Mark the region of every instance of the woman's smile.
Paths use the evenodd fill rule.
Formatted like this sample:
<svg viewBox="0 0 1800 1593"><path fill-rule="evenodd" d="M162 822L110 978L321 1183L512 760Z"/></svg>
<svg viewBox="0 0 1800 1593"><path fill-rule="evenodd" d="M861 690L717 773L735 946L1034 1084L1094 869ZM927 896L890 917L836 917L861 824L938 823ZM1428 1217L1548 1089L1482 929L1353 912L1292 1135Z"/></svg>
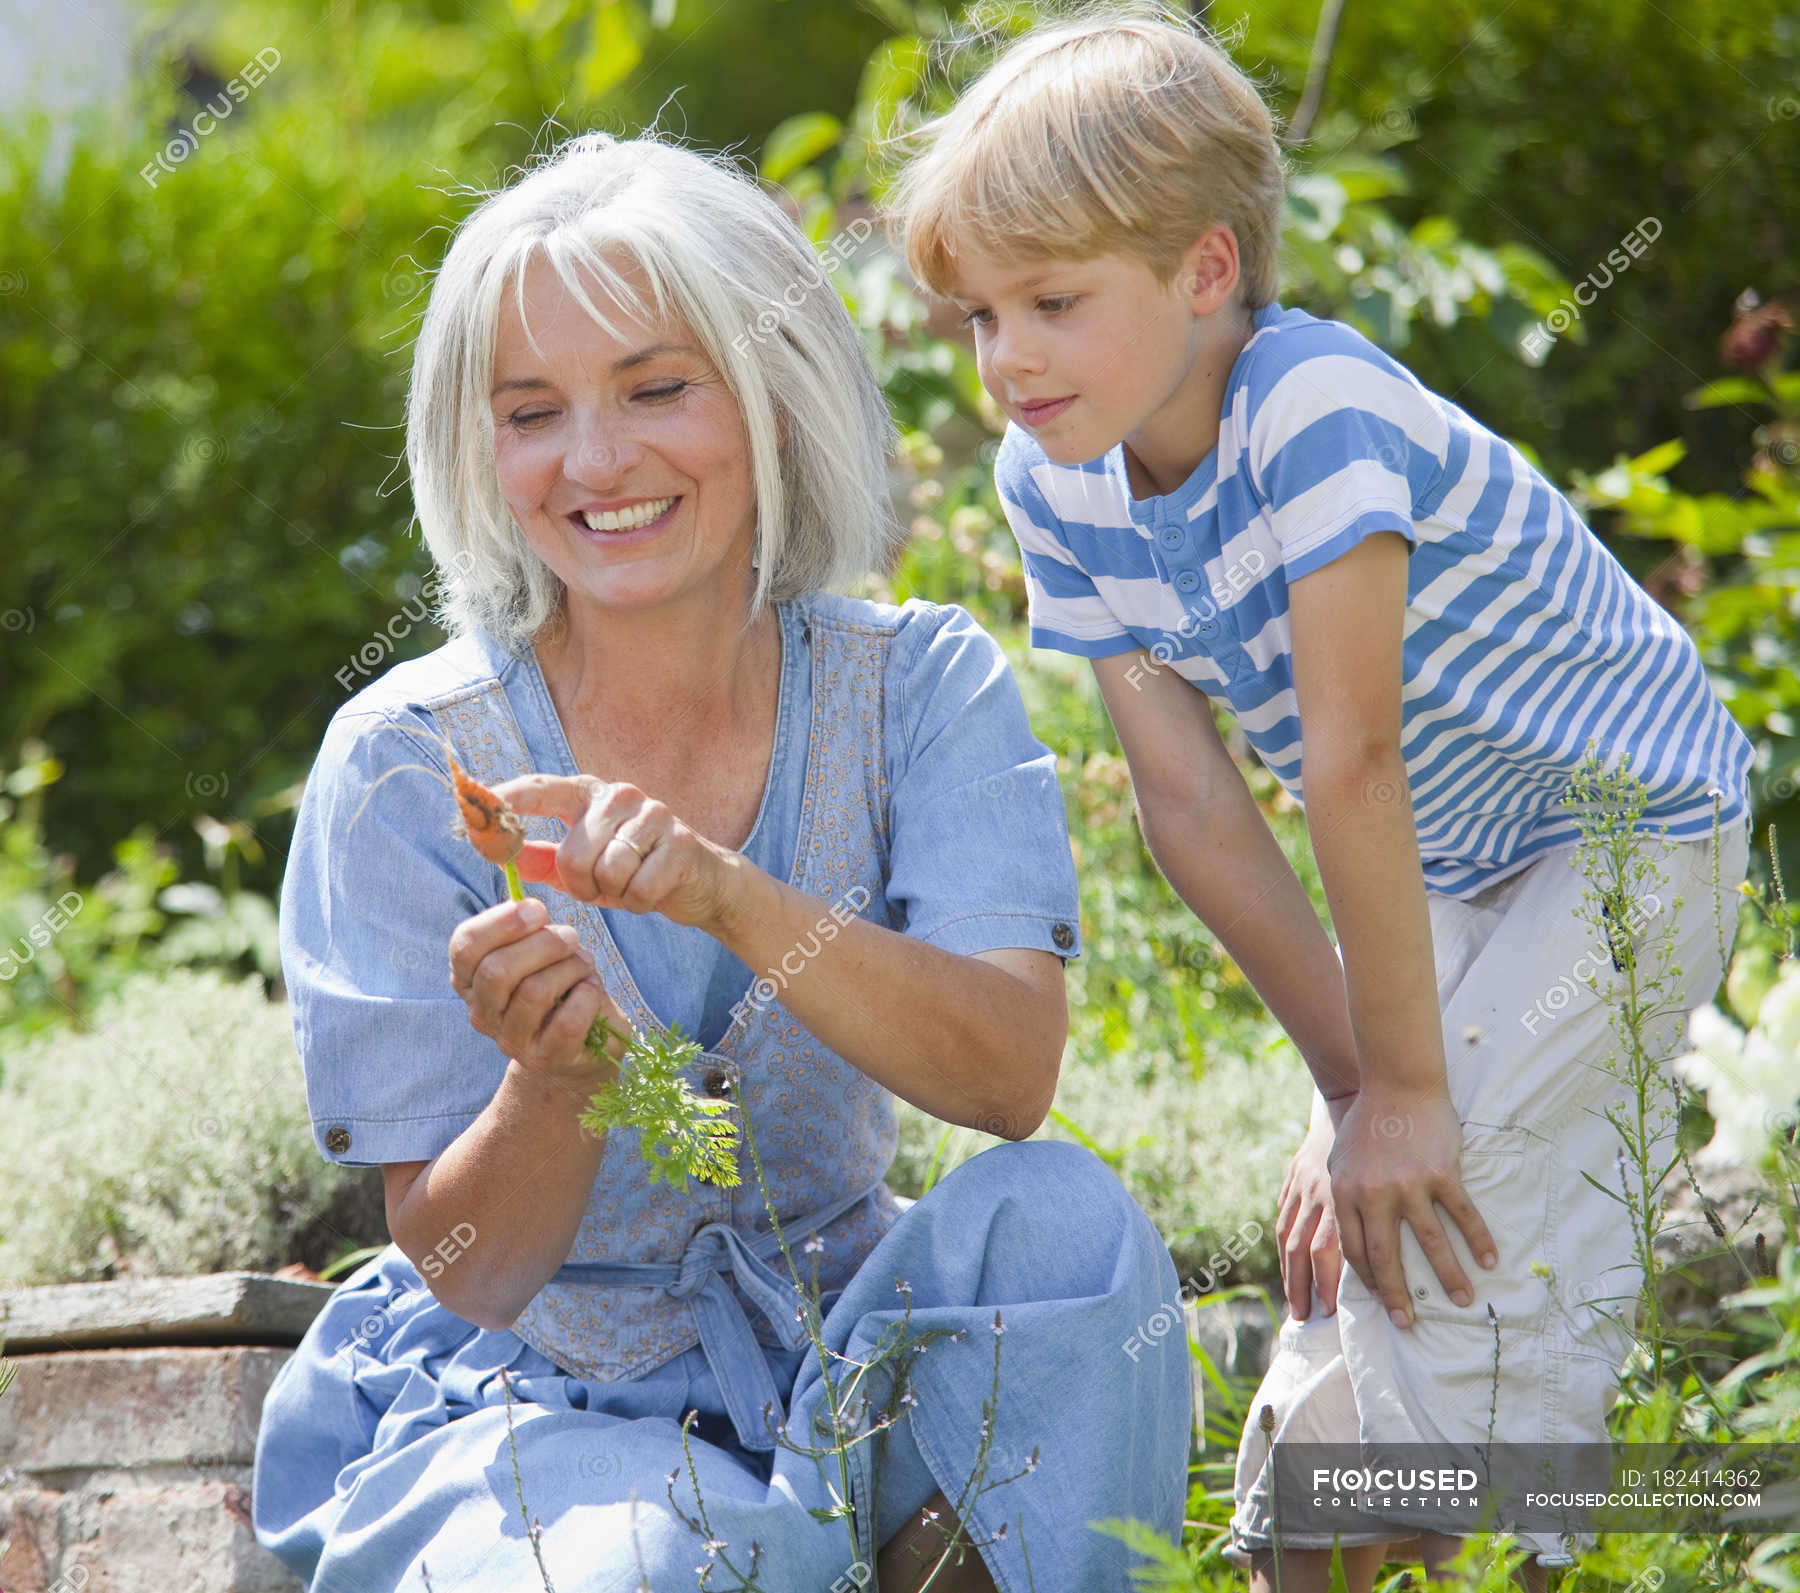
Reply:
<svg viewBox="0 0 1800 1593"><path fill-rule="evenodd" d="M594 539L617 543L644 540L665 528L672 522L683 497L676 495L636 501L621 508L602 509L592 506L582 506L567 517L578 530Z"/></svg>

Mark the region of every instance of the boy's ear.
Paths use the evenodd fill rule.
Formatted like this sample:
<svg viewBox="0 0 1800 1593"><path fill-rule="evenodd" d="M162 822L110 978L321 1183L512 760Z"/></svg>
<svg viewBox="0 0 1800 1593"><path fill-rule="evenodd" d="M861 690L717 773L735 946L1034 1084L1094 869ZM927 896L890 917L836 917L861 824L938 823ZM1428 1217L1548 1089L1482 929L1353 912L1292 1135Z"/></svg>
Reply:
<svg viewBox="0 0 1800 1593"><path fill-rule="evenodd" d="M1226 223L1215 223L1198 236L1184 254L1178 280L1180 291L1196 314L1211 314L1231 303L1236 298L1240 273L1238 245L1234 232Z"/></svg>

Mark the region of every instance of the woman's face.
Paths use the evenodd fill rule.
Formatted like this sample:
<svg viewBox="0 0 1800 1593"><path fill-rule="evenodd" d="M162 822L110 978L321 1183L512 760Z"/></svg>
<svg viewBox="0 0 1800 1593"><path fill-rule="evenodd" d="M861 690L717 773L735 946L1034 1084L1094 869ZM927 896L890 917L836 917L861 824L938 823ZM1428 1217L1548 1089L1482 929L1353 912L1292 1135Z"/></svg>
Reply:
<svg viewBox="0 0 1800 1593"><path fill-rule="evenodd" d="M548 264L535 259L524 272L524 322L510 288L503 298L496 338L492 404L498 486L527 541L566 586L572 623L581 610L654 609L680 604L714 616L739 610L748 599L755 507L747 442L739 405L684 323L638 323L590 287L589 295L618 326L617 338L595 324ZM527 321L538 347L526 338Z"/></svg>

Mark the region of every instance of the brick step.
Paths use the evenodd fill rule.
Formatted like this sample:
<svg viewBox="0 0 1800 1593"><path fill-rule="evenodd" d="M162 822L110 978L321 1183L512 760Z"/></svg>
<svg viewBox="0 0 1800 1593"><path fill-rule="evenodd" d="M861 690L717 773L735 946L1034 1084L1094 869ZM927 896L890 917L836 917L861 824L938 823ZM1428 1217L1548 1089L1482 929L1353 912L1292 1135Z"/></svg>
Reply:
<svg viewBox="0 0 1800 1593"><path fill-rule="evenodd" d="M208 1277L42 1287L0 1292L0 1319L17 1377L0 1401L0 1583L7 1593L298 1593L301 1583L255 1541L250 1522L252 1468L263 1399L294 1345L332 1291L326 1286L240 1273Z"/></svg>

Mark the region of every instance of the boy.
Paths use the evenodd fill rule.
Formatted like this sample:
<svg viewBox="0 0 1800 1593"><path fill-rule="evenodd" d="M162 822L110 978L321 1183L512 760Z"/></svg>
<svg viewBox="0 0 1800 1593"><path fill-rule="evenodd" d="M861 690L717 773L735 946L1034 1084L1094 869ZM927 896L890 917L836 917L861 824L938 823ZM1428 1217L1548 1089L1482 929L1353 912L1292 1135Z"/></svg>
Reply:
<svg viewBox="0 0 1800 1593"><path fill-rule="evenodd" d="M1233 1543L1260 1588L1274 1577L1268 1443L1601 1443L1640 1276L1624 1214L1586 1180L1617 1187L1608 1011L1580 975L1597 967L1572 856L1580 832L1559 800L1589 746L1647 786L1643 848L1664 881L1632 905L1634 924L1674 936L1672 1007L1699 1005L1715 991L1746 859L1748 742L1710 691L1695 648L1522 456L1352 330L1274 302L1283 169L1265 106L1228 60L1184 25L1126 13L1023 38L936 123L894 191L909 267L972 324L982 382L1011 421L996 464L997 487L1025 559L1033 643L1088 657L1128 760L1146 843L1173 886L1237 961L1305 1058L1317 1084L1312 1124L1284 1185L1278 1231L1290 1314L1240 1447ZM1340 946L1336 953L1216 734L1209 700L1223 701L1261 758L1303 805ZM1433 1572L1461 1546L1428 1507L1341 1536L1352 1587L1368 1588L1386 1553L1415 1541ZM1288 1513L1281 1520L1281 1586L1325 1588L1333 1536ZM1519 1532L1533 1586L1567 1551L1555 1534ZM1652 1033L1660 1060L1679 1040L1678 1012Z"/></svg>

